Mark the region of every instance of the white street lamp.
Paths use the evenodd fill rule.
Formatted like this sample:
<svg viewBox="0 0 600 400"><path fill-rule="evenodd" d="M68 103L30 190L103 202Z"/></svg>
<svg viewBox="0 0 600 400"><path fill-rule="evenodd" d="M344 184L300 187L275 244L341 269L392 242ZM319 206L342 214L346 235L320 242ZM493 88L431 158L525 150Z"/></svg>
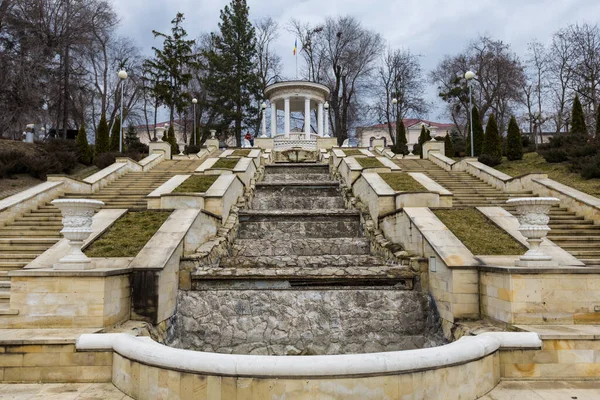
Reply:
<svg viewBox="0 0 600 400"><path fill-rule="evenodd" d="M127 79L128 75L126 71L121 69L118 73L118 78L120 79L121 83L121 102L120 121L119 144L119 152L122 153L123 135L123 112L124 106L123 102L124 96L124 90L125 80Z"/></svg>
<svg viewBox="0 0 600 400"><path fill-rule="evenodd" d="M397 105L398 101L397 98L393 98L392 103L395 105Z"/></svg>
<svg viewBox="0 0 600 400"><path fill-rule="evenodd" d="M324 105L325 112L324 131L324 137L329 137L329 107L330 107L328 102L325 102Z"/></svg>
<svg viewBox="0 0 600 400"><path fill-rule="evenodd" d="M264 102L263 101L261 105L262 113L262 133L261 137L264 138L266 138L267 137L266 132L266 112L267 104Z"/></svg>
<svg viewBox="0 0 600 400"><path fill-rule="evenodd" d="M474 157L474 151L473 128L472 105L472 82L475 77L475 73L470 70L465 73L464 77L467 81L469 89L469 109L470 127L471 157Z"/></svg>
<svg viewBox="0 0 600 400"><path fill-rule="evenodd" d="M196 145L196 134L197 136L196 127L196 105L198 101L196 98L194 98L192 99L193 107L193 116L194 120L193 125L193 144Z"/></svg>

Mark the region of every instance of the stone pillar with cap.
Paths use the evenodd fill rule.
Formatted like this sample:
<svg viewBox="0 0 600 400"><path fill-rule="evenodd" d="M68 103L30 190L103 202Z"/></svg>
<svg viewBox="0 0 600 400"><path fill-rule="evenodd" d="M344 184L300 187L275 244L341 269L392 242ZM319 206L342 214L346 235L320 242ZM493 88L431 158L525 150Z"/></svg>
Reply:
<svg viewBox="0 0 600 400"><path fill-rule="evenodd" d="M284 100L284 130L285 138L289 138L290 136L291 127L290 118L290 99L291 98L287 97Z"/></svg>
<svg viewBox="0 0 600 400"><path fill-rule="evenodd" d="M304 126L305 138L306 140L310 140L311 126L310 105L310 101L311 101L310 97L305 97L305 101L304 120Z"/></svg>
<svg viewBox="0 0 600 400"><path fill-rule="evenodd" d="M318 104L317 117L318 136L323 137L324 133L323 132L323 103L319 102Z"/></svg>
<svg viewBox="0 0 600 400"><path fill-rule="evenodd" d="M277 133L277 111L276 102L272 101L270 105L271 105L271 114L270 118L271 126L271 138L275 137Z"/></svg>

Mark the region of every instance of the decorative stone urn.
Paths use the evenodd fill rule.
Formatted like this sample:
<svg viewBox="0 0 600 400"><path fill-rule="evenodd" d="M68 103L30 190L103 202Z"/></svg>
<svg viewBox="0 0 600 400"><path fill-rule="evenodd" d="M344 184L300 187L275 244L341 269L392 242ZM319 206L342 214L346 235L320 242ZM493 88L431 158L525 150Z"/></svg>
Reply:
<svg viewBox="0 0 600 400"><path fill-rule="evenodd" d="M413 153L413 152L415 144L411 143L408 143L407 145L410 157L411 156L415 155Z"/></svg>
<svg viewBox="0 0 600 400"><path fill-rule="evenodd" d="M184 143L180 143L179 145L178 143L179 152L180 150L179 156L184 156L184 153L183 152L185 148L185 144Z"/></svg>
<svg viewBox="0 0 600 400"><path fill-rule="evenodd" d="M156 135L158 143L164 141L162 140L164 136L165 132L164 128L156 128Z"/></svg>
<svg viewBox="0 0 600 400"><path fill-rule="evenodd" d="M215 139L216 137L216 130L211 130L210 129L211 139Z"/></svg>
<svg viewBox="0 0 600 400"><path fill-rule="evenodd" d="M437 132L435 130L431 129L430 132L431 141L435 141L435 139Z"/></svg>
<svg viewBox="0 0 600 400"><path fill-rule="evenodd" d="M91 259L84 254L81 249L84 241L89 237L92 232L92 218L96 211L100 209L104 204L102 201L87 199L58 199L51 202L61 210L63 218L62 221L64 228L60 231L66 239L69 240L70 249L68 254L59 260L58 264L54 264L54 269L73 270L86 270L92 268Z"/></svg>
<svg viewBox="0 0 600 400"><path fill-rule="evenodd" d="M538 198L516 198L507 200L507 204L516 206L517 210L517 215L520 225L519 230L526 239L531 248L516 262L517 266L527 267L544 266L551 266L552 257L541 250L540 245L543 239L547 234L551 230L548 225L550 208L554 205L559 204L560 200L556 198L542 197Z"/></svg>

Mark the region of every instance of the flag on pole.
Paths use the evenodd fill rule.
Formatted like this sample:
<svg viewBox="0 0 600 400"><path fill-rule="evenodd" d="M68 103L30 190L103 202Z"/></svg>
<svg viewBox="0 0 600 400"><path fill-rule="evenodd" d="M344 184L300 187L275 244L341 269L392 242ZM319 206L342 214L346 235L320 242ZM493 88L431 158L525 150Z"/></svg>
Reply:
<svg viewBox="0 0 600 400"><path fill-rule="evenodd" d="M296 38L293 51L293 55L295 56L297 52L297 40Z"/></svg>

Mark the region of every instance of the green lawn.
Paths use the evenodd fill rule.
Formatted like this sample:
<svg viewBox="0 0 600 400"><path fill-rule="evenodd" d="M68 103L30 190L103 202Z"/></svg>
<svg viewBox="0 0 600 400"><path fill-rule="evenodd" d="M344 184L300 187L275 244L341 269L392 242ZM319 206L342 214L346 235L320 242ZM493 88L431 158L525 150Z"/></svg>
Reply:
<svg viewBox="0 0 600 400"><path fill-rule="evenodd" d="M474 255L519 255L524 254L527 250L525 247L506 232L497 226L484 215L476 209L451 209L449 210L433 210L434 214L444 223L453 234L457 236Z"/></svg>
<svg viewBox="0 0 600 400"><path fill-rule="evenodd" d="M547 163L544 158L536 153L525 153L523 160L513 161L509 161L505 158L502 164L495 167L498 170L514 177L530 173L547 173L549 178L594 196L600 197L600 179L593 179L587 180L581 177L579 173L570 172L568 163Z"/></svg>
<svg viewBox="0 0 600 400"><path fill-rule="evenodd" d="M128 212L120 218L105 232L88 247L84 252L89 257L135 257L168 218L172 211L149 211L142 211Z"/></svg>
<svg viewBox="0 0 600 400"><path fill-rule="evenodd" d="M371 157L357 157L356 160L363 168L386 168L377 158Z"/></svg>
<svg viewBox="0 0 600 400"><path fill-rule="evenodd" d="M230 155L237 157L246 157L250 154L251 150L243 149L237 149Z"/></svg>
<svg viewBox="0 0 600 400"><path fill-rule="evenodd" d="M214 182L218 179L219 175L193 175L187 179L179 186L172 193L203 193L207 191Z"/></svg>
<svg viewBox="0 0 600 400"><path fill-rule="evenodd" d="M219 169L233 169L237 164L240 160L236 158L221 158L210 168Z"/></svg>
<svg viewBox="0 0 600 400"><path fill-rule="evenodd" d="M352 156L363 156L364 154L358 149L343 149L344 154L349 157Z"/></svg>
<svg viewBox="0 0 600 400"><path fill-rule="evenodd" d="M379 173L383 180L391 186L393 190L401 192L425 192L427 191L423 186L407 173Z"/></svg>

